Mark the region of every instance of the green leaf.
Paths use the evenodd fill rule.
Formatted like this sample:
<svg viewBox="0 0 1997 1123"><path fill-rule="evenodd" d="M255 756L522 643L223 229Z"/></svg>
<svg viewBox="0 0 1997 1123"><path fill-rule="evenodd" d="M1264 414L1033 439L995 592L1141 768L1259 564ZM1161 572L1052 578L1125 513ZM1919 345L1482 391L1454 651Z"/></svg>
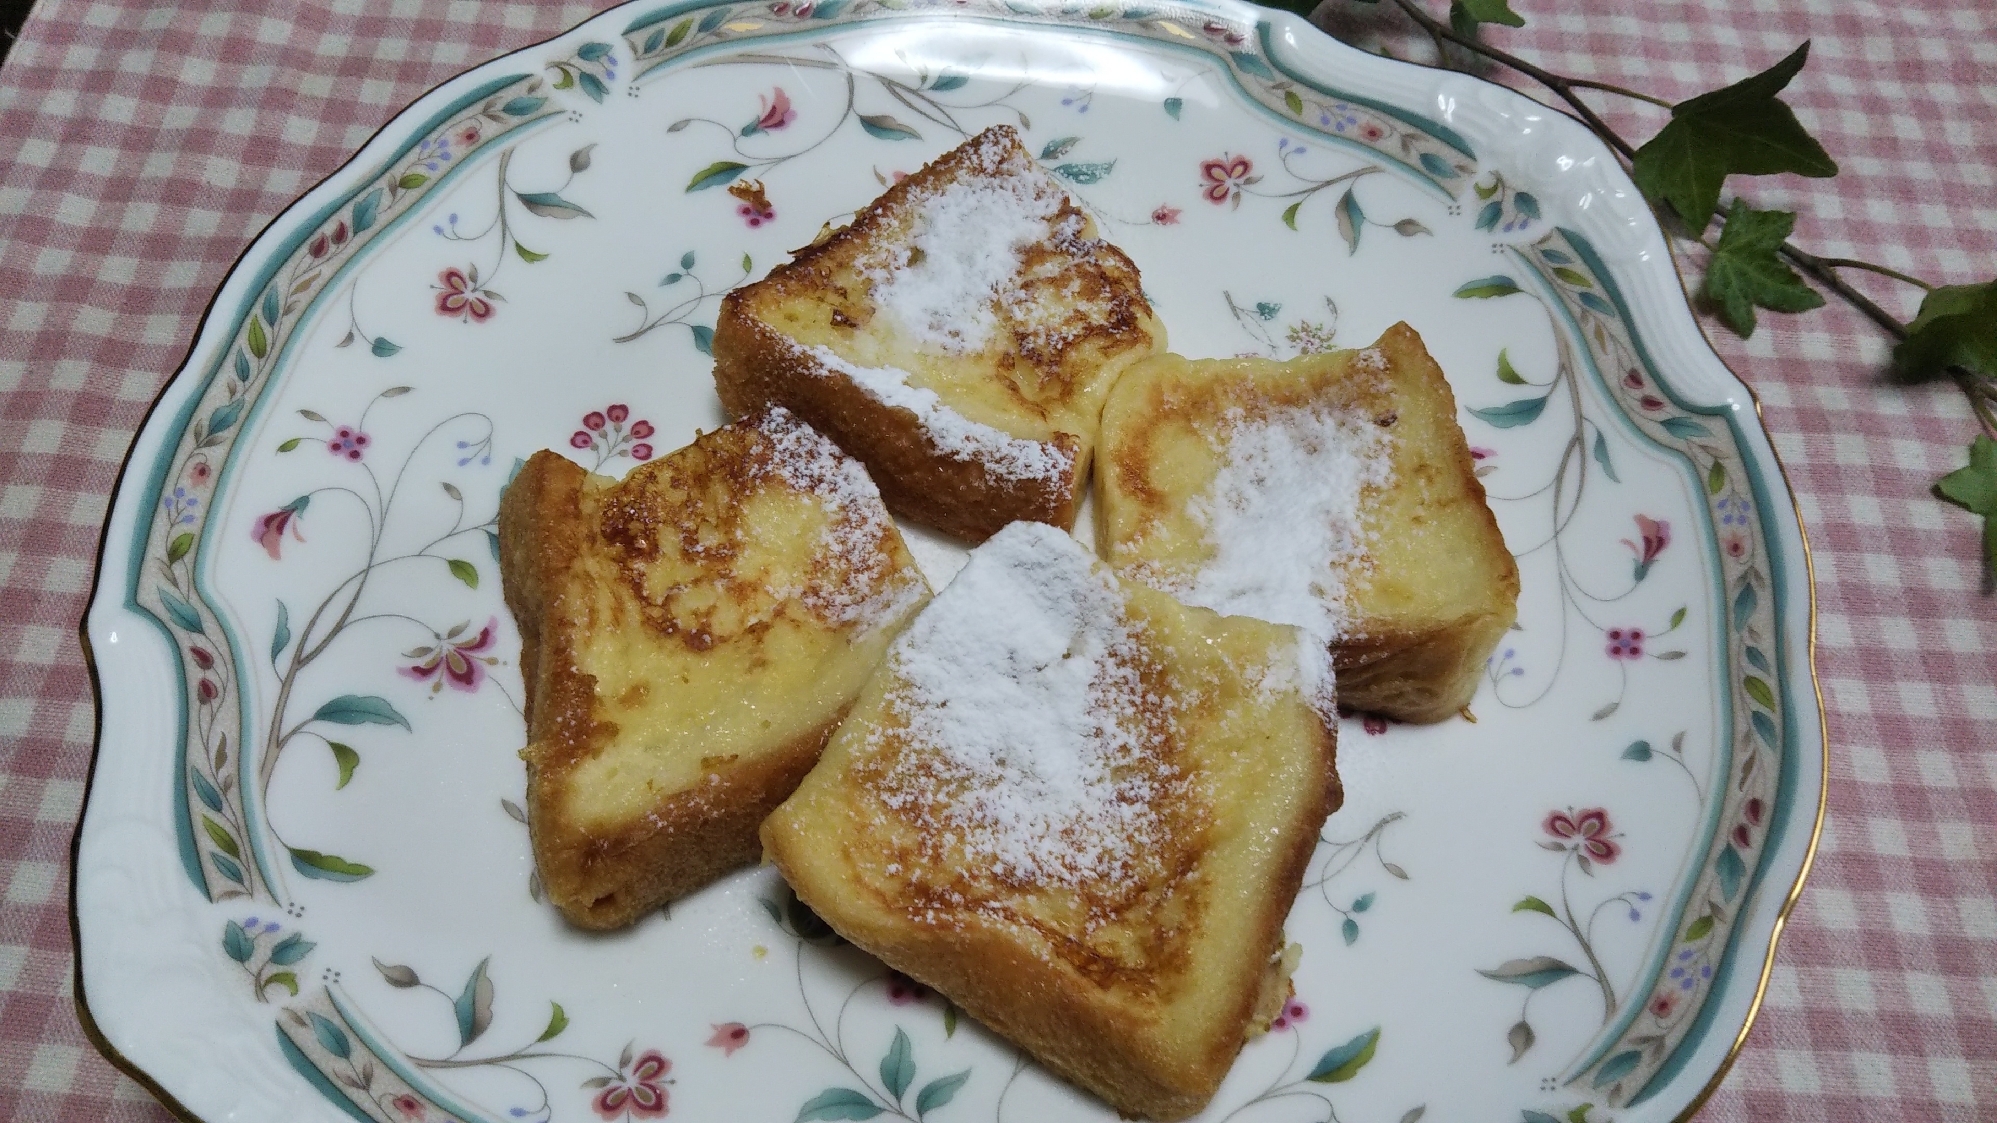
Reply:
<svg viewBox="0 0 1997 1123"><path fill-rule="evenodd" d="M957 1029L959 1020L959 1011L955 1004L946 1001L943 1017L946 1039L952 1038Z"/></svg>
<svg viewBox="0 0 1997 1123"><path fill-rule="evenodd" d="M177 562L187 555L195 540L195 535L191 532L182 532L170 541L167 552L167 564L172 564Z"/></svg>
<svg viewBox="0 0 1997 1123"><path fill-rule="evenodd" d="M1557 916L1549 904L1536 896L1528 895L1513 906L1511 911L1515 913L1523 911L1537 912L1550 916Z"/></svg>
<svg viewBox="0 0 1997 1123"><path fill-rule="evenodd" d="M338 779L336 790L342 789L348 785L360 760L358 753L349 746L339 742L327 741L328 747L332 751L338 770Z"/></svg>
<svg viewBox="0 0 1997 1123"><path fill-rule="evenodd" d="M1709 494L1717 494L1724 488L1726 481L1726 472L1722 463L1716 459L1712 464L1709 470L1706 483Z"/></svg>
<svg viewBox="0 0 1997 1123"><path fill-rule="evenodd" d="M523 97L512 98L501 107L501 112L509 116L518 117L525 117L539 110L545 103L547 99L542 97Z"/></svg>
<svg viewBox="0 0 1997 1123"><path fill-rule="evenodd" d="M860 115L859 120L864 130L875 138L885 140L897 140L922 139L918 131L894 118L884 114Z"/></svg>
<svg viewBox="0 0 1997 1123"><path fill-rule="evenodd" d="M1360 934L1360 928L1355 919L1348 916L1341 922L1341 935L1344 942L1347 946L1354 945Z"/></svg>
<svg viewBox="0 0 1997 1123"><path fill-rule="evenodd" d="M880 1062L879 1071L884 1086L898 1103L915 1076L915 1065L912 1055L912 1047L909 1037L901 1028L897 1027L889 1049Z"/></svg>
<svg viewBox="0 0 1997 1123"><path fill-rule="evenodd" d="M1043 161L1048 161L1061 159L1078 144L1081 138L1077 136L1069 136L1051 139L1044 145L1038 158Z"/></svg>
<svg viewBox="0 0 1997 1123"><path fill-rule="evenodd" d="M1714 927L1714 918L1710 913L1697 918L1688 928L1685 935L1686 942L1696 941L1705 937Z"/></svg>
<svg viewBox="0 0 1997 1123"><path fill-rule="evenodd" d="M1356 253L1365 222L1364 214L1352 190L1348 189L1341 198L1335 209L1337 224L1341 236L1347 244L1349 254Z"/></svg>
<svg viewBox="0 0 1997 1123"><path fill-rule="evenodd" d="M1516 28L1525 26L1525 20L1509 8L1508 0L1457 0L1467 17L1478 23L1497 23Z"/></svg>
<svg viewBox="0 0 1997 1123"><path fill-rule="evenodd" d="M280 654L289 643L291 636L288 620L288 610L284 602L278 601L277 621L273 636L271 648L271 658L274 664Z"/></svg>
<svg viewBox="0 0 1997 1123"><path fill-rule="evenodd" d="M273 946L269 956L269 963L281 966L291 966L302 960L316 947L316 943L304 939L303 934L294 932Z"/></svg>
<svg viewBox="0 0 1997 1123"><path fill-rule="evenodd" d="M970 1077L972 1071L968 1070L936 1079L923 1087L917 1096L916 1109L918 1120L929 1111L945 1106Z"/></svg>
<svg viewBox="0 0 1997 1123"><path fill-rule="evenodd" d="M514 247L517 254L524 262L533 263L544 260L550 255L533 251L516 241Z"/></svg>
<svg viewBox="0 0 1997 1123"><path fill-rule="evenodd" d="M1183 98L1177 97L1165 98L1162 104L1167 114L1175 120L1180 119L1184 104Z"/></svg>
<svg viewBox="0 0 1997 1123"><path fill-rule="evenodd" d="M1621 759L1642 762L1648 762L1653 757L1653 748L1648 741L1639 740L1633 743L1622 752Z"/></svg>
<svg viewBox="0 0 1997 1123"><path fill-rule="evenodd" d="M1105 162L1076 162L1057 165L1053 170L1064 178L1076 183L1086 185L1098 183L1113 171L1117 161L1112 160Z"/></svg>
<svg viewBox="0 0 1997 1123"><path fill-rule="evenodd" d="M1376 897L1375 893L1369 891L1354 900L1350 910L1357 913L1362 913L1368 910Z"/></svg>
<svg viewBox="0 0 1997 1123"><path fill-rule="evenodd" d="M1980 434L1970 447L1969 464L1941 478L1935 486L1936 493L1946 500L1984 518L1983 542L1986 573L1997 574L1997 441Z"/></svg>
<svg viewBox="0 0 1997 1123"><path fill-rule="evenodd" d="M375 872L372 867L346 860L338 856L302 848L288 848L294 868L303 876L313 879L348 883L364 879Z"/></svg>
<svg viewBox="0 0 1997 1123"><path fill-rule="evenodd" d="M302 441L302 438L294 437L283 442L278 446L276 451L280 453L287 453L296 449Z"/></svg>
<svg viewBox="0 0 1997 1123"><path fill-rule="evenodd" d="M468 1045L482 1034L490 1023L492 1014L493 986L487 973L489 957L477 965L454 1004L454 1010L463 1045Z"/></svg>
<svg viewBox="0 0 1997 1123"><path fill-rule="evenodd" d="M187 631L199 634L205 634L205 629L199 615L189 603L162 586L157 589L162 604L175 624Z"/></svg>
<svg viewBox="0 0 1997 1123"><path fill-rule="evenodd" d="M1286 208L1281 217L1283 222L1292 230L1297 230L1296 221L1297 215L1302 204L1302 199Z"/></svg>
<svg viewBox="0 0 1997 1123"><path fill-rule="evenodd" d="M688 193L724 185L738 177L748 167L744 163L733 161L716 161L694 174L686 189Z"/></svg>
<svg viewBox="0 0 1997 1123"><path fill-rule="evenodd" d="M830 1088L803 1104L794 1123L809 1123L821 1120L866 1120L881 1114L884 1110L859 1091L842 1088Z"/></svg>
<svg viewBox="0 0 1997 1123"><path fill-rule="evenodd" d="M1687 614L1687 608L1682 606L1673 612L1673 614L1670 619L1670 628L1675 629L1683 622Z"/></svg>
<svg viewBox="0 0 1997 1123"><path fill-rule="evenodd" d="M308 1011L306 1015L320 1045L328 1052L342 1059L349 1059L352 1051L351 1040L344 1030L327 1018L316 1012Z"/></svg>
<svg viewBox="0 0 1997 1123"><path fill-rule="evenodd" d="M1565 962L1549 956L1537 956L1528 958L1509 960L1492 971L1479 969L1478 973L1493 980L1522 986L1536 990L1579 973L1577 968Z"/></svg>
<svg viewBox="0 0 1997 1123"><path fill-rule="evenodd" d="M1554 275L1560 280L1569 285L1579 288L1585 289L1593 287L1593 282L1587 275L1570 267L1561 266L1553 269Z"/></svg>
<svg viewBox="0 0 1997 1123"><path fill-rule="evenodd" d="M536 1040L536 1043L544 1042L552 1039L564 1031L570 1023L560 1003L551 1003L552 1008L551 1016L546 1028Z"/></svg>
<svg viewBox="0 0 1997 1123"><path fill-rule="evenodd" d="M1510 428L1529 424L1540 416L1551 394L1535 398L1521 399L1499 406L1480 409L1473 408L1467 411L1497 428Z"/></svg>
<svg viewBox="0 0 1997 1123"><path fill-rule="evenodd" d="M1470 282L1455 290L1454 297L1466 299L1484 299L1509 295L1522 291L1516 283L1509 276L1497 275Z"/></svg>
<svg viewBox="0 0 1997 1123"><path fill-rule="evenodd" d="M1293 90L1284 90L1284 97L1285 105L1293 115L1301 116L1303 109L1303 104L1299 95Z"/></svg>
<svg viewBox="0 0 1997 1123"><path fill-rule="evenodd" d="M1769 684L1764 680L1756 676L1750 675L1744 677L1742 684L1746 693L1757 702L1772 711L1776 708L1775 700Z"/></svg>
<svg viewBox="0 0 1997 1123"><path fill-rule="evenodd" d="M268 339L259 320L252 318L249 322L246 334L246 344L252 355L261 360L268 352Z"/></svg>
<svg viewBox="0 0 1997 1123"><path fill-rule="evenodd" d="M254 955L254 943L239 922L231 920L226 923L223 938L223 946L226 954L233 960L239 963L245 963Z"/></svg>
<svg viewBox="0 0 1997 1123"><path fill-rule="evenodd" d="M1939 287L1927 293L1905 339L1894 348L1894 364L1901 377L1916 380L1943 375L1950 366L1959 366L1984 376L1997 377L1997 279L1980 284Z"/></svg>
<svg viewBox="0 0 1997 1123"><path fill-rule="evenodd" d="M378 696L342 695L326 702L314 714L312 720L344 725L376 724L385 725L398 725L413 732L410 722L385 699Z"/></svg>
<svg viewBox="0 0 1997 1123"><path fill-rule="evenodd" d="M452 575L472 589L477 589L479 582L479 575L477 570L470 562L460 559L448 559L448 566Z"/></svg>
<svg viewBox="0 0 1997 1123"><path fill-rule="evenodd" d="M1730 174L1762 175L1789 172L1820 178L1837 174L1837 166L1797 120L1791 109L1775 97L1805 64L1809 46L1808 41L1768 71L1675 105L1671 122L1634 154L1631 176L1651 199L1667 201L1696 235L1704 231L1717 205L1723 181Z"/></svg>
<svg viewBox="0 0 1997 1123"><path fill-rule="evenodd" d="M383 358L390 357L397 353L402 349L400 345L394 343L386 337L377 337L370 343L370 350L373 355Z"/></svg>
<svg viewBox="0 0 1997 1123"><path fill-rule="evenodd" d="M694 21L691 17L683 20L673 27L666 38L664 46L673 47L683 42L694 27Z"/></svg>
<svg viewBox="0 0 1997 1123"><path fill-rule="evenodd" d="M1498 361L1496 376L1502 382L1515 385L1524 385L1527 380L1520 375L1509 361L1507 349L1501 349Z"/></svg>
<svg viewBox="0 0 1997 1123"><path fill-rule="evenodd" d="M280 971L272 974L265 979L262 985L262 989L267 990L272 987L283 986L294 997L298 996L300 989L296 974L290 971Z"/></svg>
<svg viewBox="0 0 1997 1123"><path fill-rule="evenodd" d="M1598 431L1593 446L1592 455L1602 468L1604 473L1611 482L1620 482L1610 457L1604 434Z"/></svg>
<svg viewBox="0 0 1997 1123"><path fill-rule="evenodd" d="M552 192L515 193L516 197L530 212L543 217L565 220L594 217L590 212Z"/></svg>
<svg viewBox="0 0 1997 1123"><path fill-rule="evenodd" d="M712 355L712 342L714 335L714 329L703 325L689 325L694 346L704 354Z"/></svg>
<svg viewBox="0 0 1997 1123"><path fill-rule="evenodd" d="M1790 314L1823 306L1824 298L1805 283L1777 253L1793 231L1795 216L1789 212L1752 210L1745 202L1735 198L1708 267L1702 293L1718 306L1721 316L1735 333L1746 339L1756 327L1755 306Z"/></svg>
<svg viewBox="0 0 1997 1123"><path fill-rule="evenodd" d="M1378 1026L1343 1044L1326 1051L1305 1079L1321 1083L1341 1083L1352 1079L1374 1056L1381 1032Z"/></svg>
<svg viewBox="0 0 1997 1123"><path fill-rule="evenodd" d="M429 177L424 173L410 172L399 178L397 185L400 189L409 190L419 187L428 182Z"/></svg>

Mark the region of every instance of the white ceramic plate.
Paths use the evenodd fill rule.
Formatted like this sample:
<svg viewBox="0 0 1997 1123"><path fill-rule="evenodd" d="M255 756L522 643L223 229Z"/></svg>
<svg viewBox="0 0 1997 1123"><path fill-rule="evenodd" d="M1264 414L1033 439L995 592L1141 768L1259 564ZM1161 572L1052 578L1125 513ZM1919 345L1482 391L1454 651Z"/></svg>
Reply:
<svg viewBox="0 0 1997 1123"><path fill-rule="evenodd" d="M1248 1045L1207 1115L1214 1120L1668 1120L1698 1101L1736 1048L1814 837L1824 777L1801 528L1749 396L1702 341L1654 223L1610 156L1575 123L1490 84L1361 55L1291 18L1231 2L1056 8L1005 0L631 5L448 83L421 100L268 229L226 281L188 361L141 434L115 505L88 627L104 705L99 750L79 845L75 901L86 1009L111 1054L202 1120L924 1119L941 1123L1113 1118L932 996L830 938L767 869L741 872L625 932L584 936L534 900L521 794L518 640L500 600L491 517L512 465L543 446L615 473L721 422L704 355L718 297L978 128L1007 121L1139 265L1177 351L1197 356L1363 345L1397 319L1414 324L1451 378L1497 514L1524 573L1519 627L1494 657L1469 723L1341 729L1347 804L1331 821L1287 930L1305 949L1294 1005L1273 1033ZM925 538L920 556L941 584L958 552Z"/></svg>

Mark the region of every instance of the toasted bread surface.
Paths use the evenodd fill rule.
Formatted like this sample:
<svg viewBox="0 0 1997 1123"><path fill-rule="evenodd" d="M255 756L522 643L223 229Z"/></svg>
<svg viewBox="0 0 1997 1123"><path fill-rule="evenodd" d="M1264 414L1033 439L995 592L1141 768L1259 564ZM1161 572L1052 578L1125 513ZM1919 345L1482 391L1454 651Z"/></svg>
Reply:
<svg viewBox="0 0 1997 1123"><path fill-rule="evenodd" d="M976 550L961 575L894 645L805 783L763 825L764 849L802 899L844 937L939 991L1053 1070L1129 1115L1170 1121L1194 1114L1208 1101L1274 992L1289 993L1281 930L1324 819L1339 801L1331 728L1307 684L1325 673L1321 653L1294 629L1185 607L1158 592L1119 584L1067 535L1023 522Z"/></svg>
<svg viewBox="0 0 1997 1123"><path fill-rule="evenodd" d="M522 634L527 721L528 816L537 868L548 897L574 924L615 928L759 856L759 822L801 780L892 638L927 598L928 588L860 466L780 409L719 430L616 481L593 475L552 452L537 453L521 470L502 500L499 529L504 593Z"/></svg>
<svg viewBox="0 0 1997 1123"><path fill-rule="evenodd" d="M1122 370L1163 345L1164 333L1144 297L1137 269L1121 251L1096 237L1092 223L1028 154L1011 128L997 125L897 183L842 228L723 300L712 348L717 391L724 407L737 414L782 403L866 463L891 510L974 542L1019 518L1071 527L1094 452L1100 406Z"/></svg>
<svg viewBox="0 0 1997 1123"><path fill-rule="evenodd" d="M1301 625L1325 635L1334 655L1340 703L1410 721L1438 722L1460 711L1475 693L1486 657L1515 619L1519 575L1478 482L1448 384L1412 328L1397 323L1371 347L1289 360L1153 358L1122 379L1104 410L1103 464L1097 475L1098 549L1119 573L1208 607Z"/></svg>

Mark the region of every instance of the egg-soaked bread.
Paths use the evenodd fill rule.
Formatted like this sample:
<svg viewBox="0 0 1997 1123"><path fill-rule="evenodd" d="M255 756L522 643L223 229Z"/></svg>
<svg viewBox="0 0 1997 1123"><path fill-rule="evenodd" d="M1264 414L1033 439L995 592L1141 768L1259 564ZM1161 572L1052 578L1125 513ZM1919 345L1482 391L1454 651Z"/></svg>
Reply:
<svg viewBox="0 0 1997 1123"><path fill-rule="evenodd" d="M765 850L803 901L848 940L935 989L1058 1073L1129 1115L1169 1121L1197 1113L1212 1095L1249 1033L1266 1028L1268 1014L1289 992L1281 929L1324 820L1339 801L1322 649L1292 628L1190 608L1152 590L1119 583L1072 538L1044 525L1015 523L973 552L965 568L895 643L811 775L763 826Z"/></svg>
<svg viewBox="0 0 1997 1123"><path fill-rule="evenodd" d="M1093 224L1021 145L1014 129L995 125L901 181L834 233L724 299L712 345L717 392L725 408L738 414L782 403L866 464L891 510L975 543L1018 518L1072 527L1094 451L1100 406L1122 370L1163 345L1164 334L1142 293L1138 270L1120 250L1096 237Z"/></svg>
<svg viewBox="0 0 1997 1123"><path fill-rule="evenodd" d="M619 927L739 866L758 861L760 821L801 781L893 637L928 599L928 588L861 467L808 427L778 409L699 437L692 445L632 470L621 482L590 473L550 451L535 454L510 485L501 504L499 530L504 595L522 633L527 726L527 809L536 865L548 897L571 921L585 928Z"/></svg>
<svg viewBox="0 0 1997 1123"><path fill-rule="evenodd" d="M1137 366L1118 384L1105 408L1096 518L1099 551L1119 574L1219 611L1294 624L1323 636L1333 651L1340 704L1420 723L1444 720L1469 704L1488 656L1515 618L1519 574L1484 498L1445 378L1411 327L1398 323L1367 349L1310 355L1284 362L1259 359L1201 360L1162 355Z"/></svg>

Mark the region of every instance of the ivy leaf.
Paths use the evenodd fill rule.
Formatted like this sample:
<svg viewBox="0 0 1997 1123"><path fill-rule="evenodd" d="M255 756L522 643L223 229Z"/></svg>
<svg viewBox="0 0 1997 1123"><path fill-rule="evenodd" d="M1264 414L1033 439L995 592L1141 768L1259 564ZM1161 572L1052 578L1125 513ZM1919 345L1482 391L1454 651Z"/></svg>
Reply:
<svg viewBox="0 0 1997 1123"><path fill-rule="evenodd" d="M1475 23L1497 23L1516 28L1525 26L1525 20L1509 8L1508 0L1457 0L1453 7L1460 7L1468 18Z"/></svg>
<svg viewBox="0 0 1997 1123"><path fill-rule="evenodd" d="M1997 280L1975 285L1941 286L1926 294L1906 339L1895 347L1893 359L1900 377L1917 381L1941 375L1951 366L1959 366L1982 375L1997 377Z"/></svg>
<svg viewBox="0 0 1997 1123"><path fill-rule="evenodd" d="M1777 253L1793 231L1795 216L1790 212L1753 210L1744 202L1735 198L1707 271L1703 288L1704 295L1717 304L1723 318L1735 333L1746 339L1756 327L1755 306L1779 312L1801 312L1823 306L1824 298L1805 283Z"/></svg>
<svg viewBox="0 0 1997 1123"><path fill-rule="evenodd" d="M1997 441L1980 434L1971 446L1969 464L1943 477L1935 486L1936 494L1984 518L1983 547L1987 574L1997 573Z"/></svg>
<svg viewBox="0 0 1997 1123"><path fill-rule="evenodd" d="M1774 67L1727 87L1694 97L1673 107L1671 122L1634 154L1631 176L1648 197L1668 202L1695 234L1703 233L1717 204L1724 179L1731 174L1762 175L1789 172L1815 177L1835 176L1837 166L1776 95L1796 76L1807 59L1809 45L1807 41Z"/></svg>

